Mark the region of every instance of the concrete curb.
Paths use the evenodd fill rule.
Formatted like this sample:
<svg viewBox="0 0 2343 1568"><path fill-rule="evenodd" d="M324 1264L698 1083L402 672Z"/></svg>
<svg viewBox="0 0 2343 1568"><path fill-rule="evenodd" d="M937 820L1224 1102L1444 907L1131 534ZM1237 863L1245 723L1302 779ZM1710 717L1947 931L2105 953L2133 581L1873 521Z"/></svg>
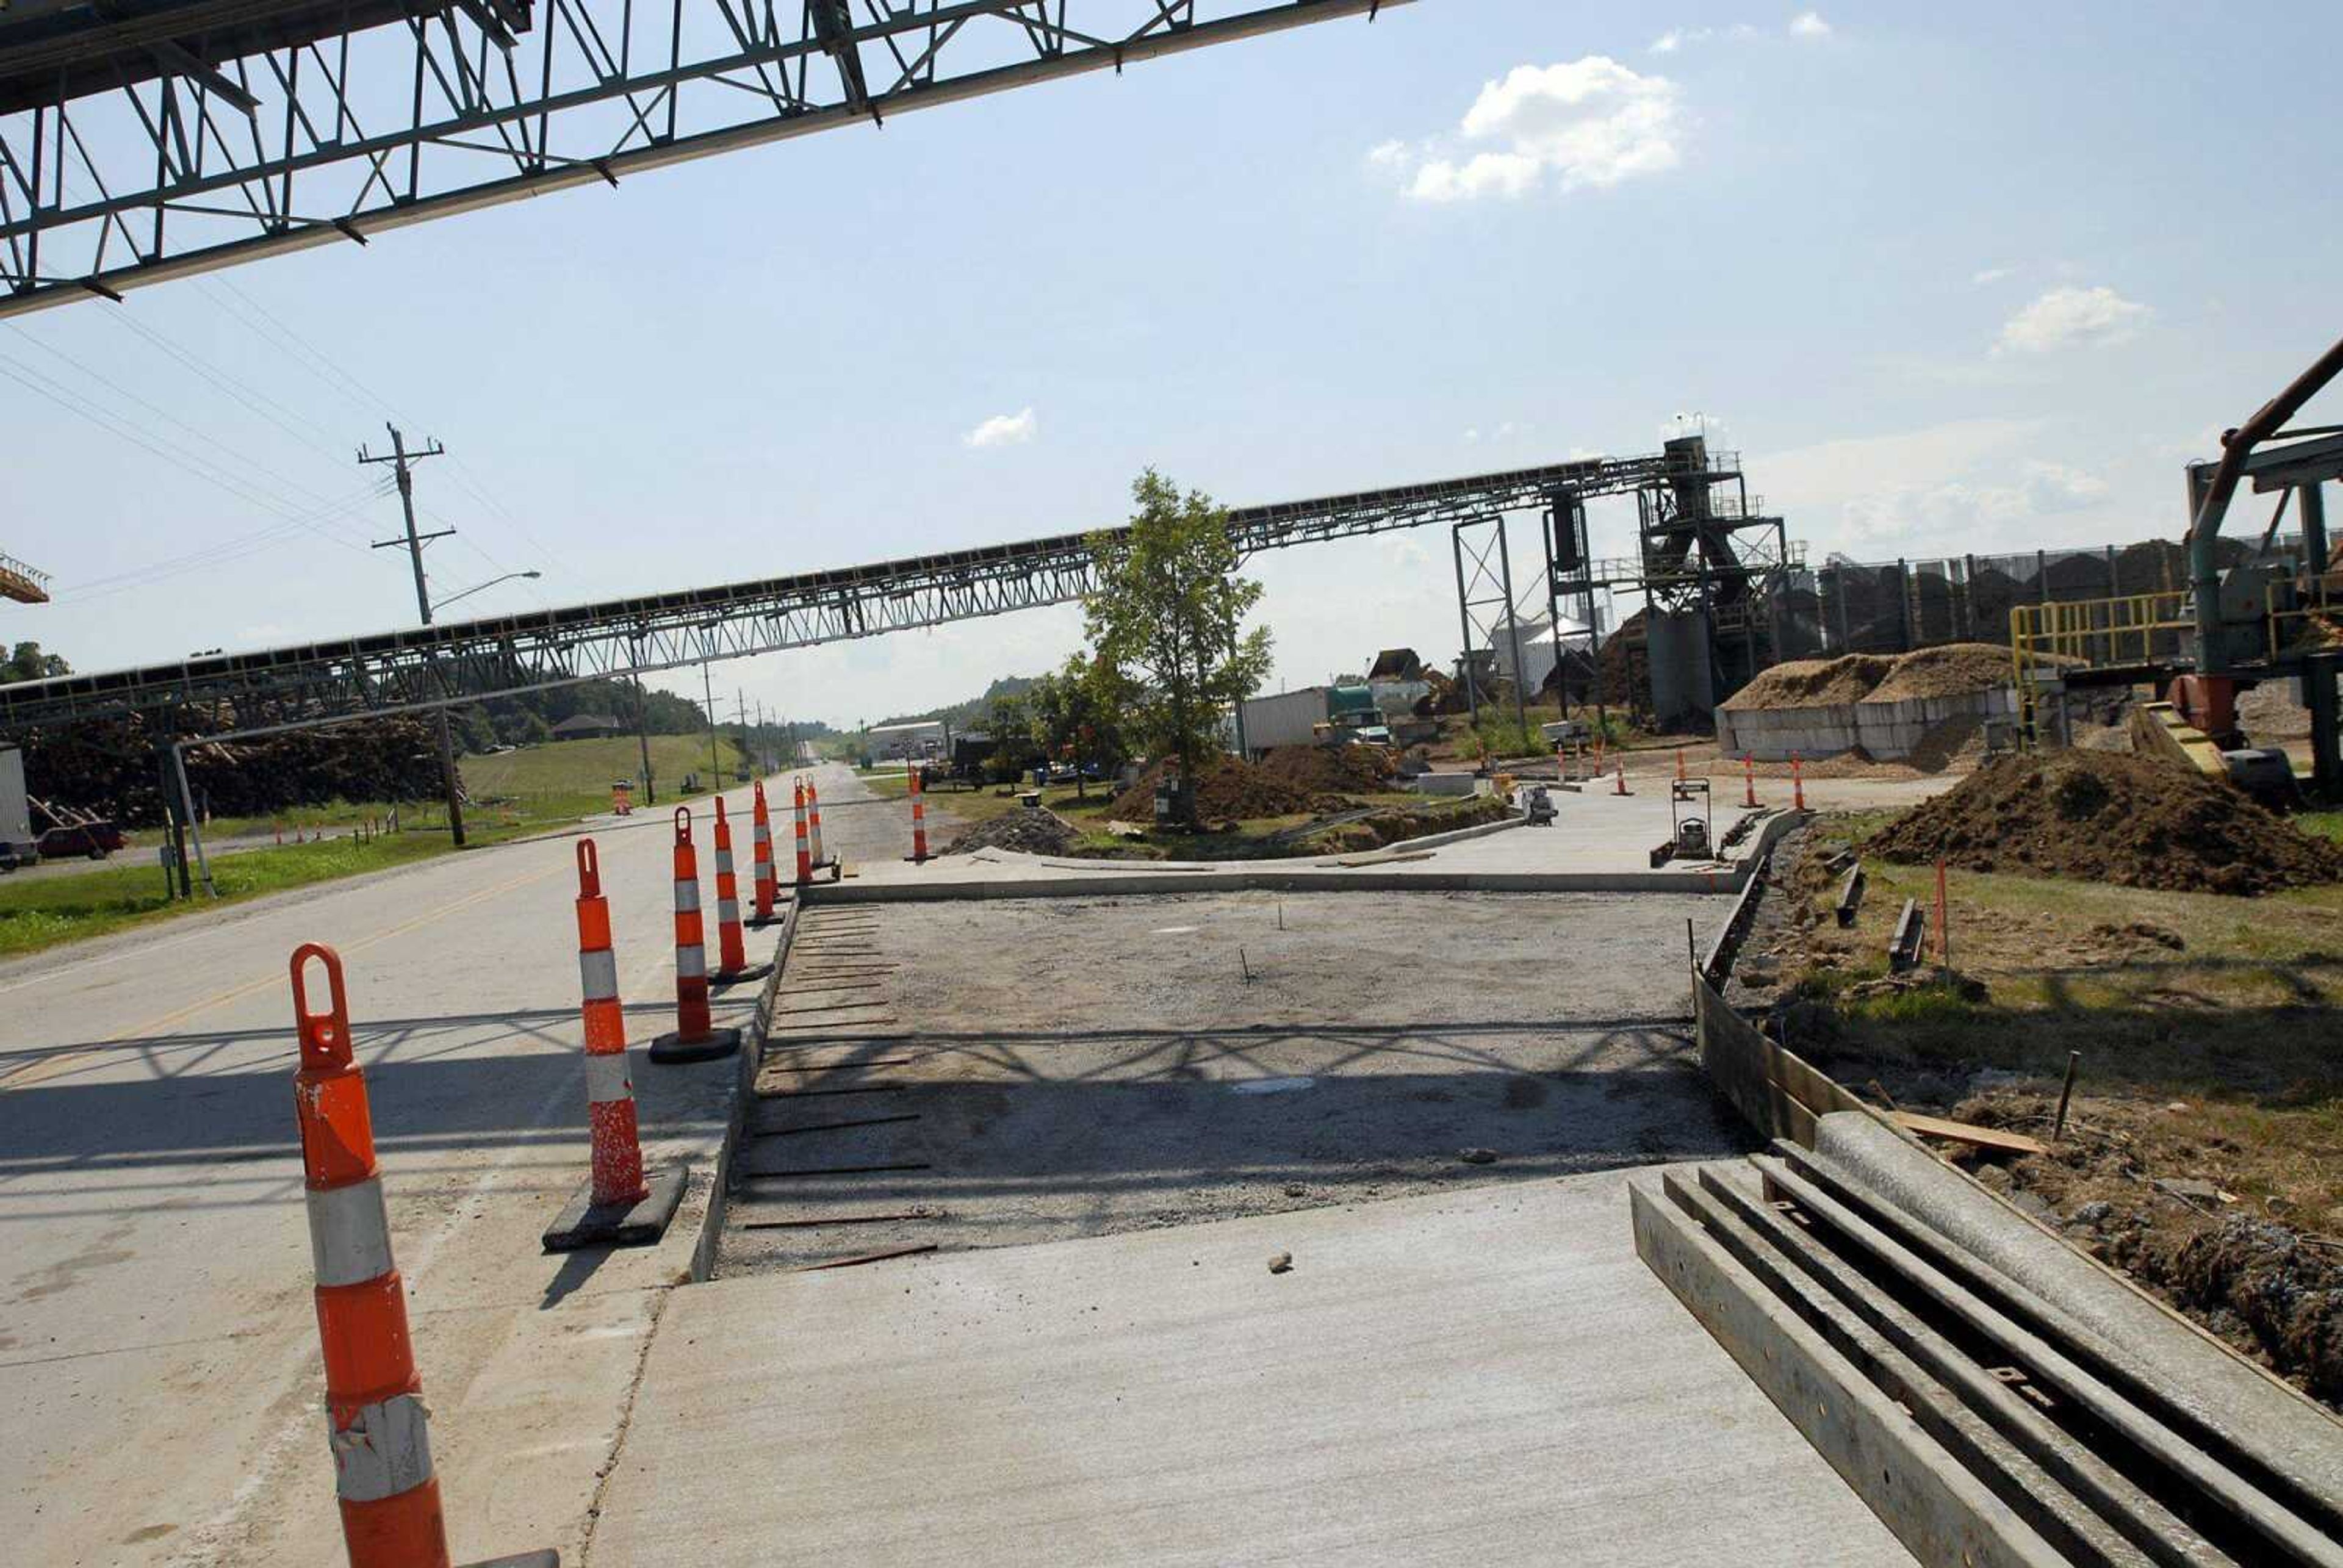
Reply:
<svg viewBox="0 0 2343 1568"><path fill-rule="evenodd" d="M723 1231L738 1148L745 1131L747 1115L799 920L800 902L791 896L781 918L770 971L761 988L752 1017L743 1028L725 1131L714 1165L709 1198L693 1249L689 1282L699 1284L711 1279Z"/></svg>

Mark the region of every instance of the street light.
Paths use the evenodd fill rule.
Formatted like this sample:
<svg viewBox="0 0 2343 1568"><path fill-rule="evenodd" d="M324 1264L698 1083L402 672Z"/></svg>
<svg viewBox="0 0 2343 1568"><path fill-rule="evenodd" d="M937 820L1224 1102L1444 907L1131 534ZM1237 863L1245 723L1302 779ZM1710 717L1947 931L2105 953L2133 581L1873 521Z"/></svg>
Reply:
<svg viewBox="0 0 2343 1568"><path fill-rule="evenodd" d="M539 578L542 574L537 568L519 571L508 572L437 601L432 607L435 611L443 609L449 605L509 580Z"/></svg>

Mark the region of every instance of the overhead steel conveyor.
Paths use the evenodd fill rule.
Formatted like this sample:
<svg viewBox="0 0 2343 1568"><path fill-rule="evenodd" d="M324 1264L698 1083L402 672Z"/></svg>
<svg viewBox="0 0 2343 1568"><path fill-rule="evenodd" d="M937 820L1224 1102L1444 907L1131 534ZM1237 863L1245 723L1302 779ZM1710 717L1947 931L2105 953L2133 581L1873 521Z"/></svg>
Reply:
<svg viewBox="0 0 2343 1568"><path fill-rule="evenodd" d="M142 713L167 717L167 728L183 734L246 733L461 702L626 673L663 670L1074 601L1093 588L1091 535L1068 534L891 561L146 667L0 686L0 734ZM1554 506L1560 499L1628 493L1665 479L1670 457L1595 458L1231 510L1227 528L1242 554Z"/></svg>

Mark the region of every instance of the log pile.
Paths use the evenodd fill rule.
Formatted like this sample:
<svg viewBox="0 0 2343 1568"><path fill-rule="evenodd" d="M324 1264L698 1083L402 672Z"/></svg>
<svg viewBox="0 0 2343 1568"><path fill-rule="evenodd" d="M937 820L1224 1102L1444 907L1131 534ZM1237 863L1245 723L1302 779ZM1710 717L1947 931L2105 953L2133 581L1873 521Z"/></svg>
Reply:
<svg viewBox="0 0 2343 1568"><path fill-rule="evenodd" d="M186 752L189 786L200 808L216 816L263 816L331 801L397 801L437 799L441 791L434 729L428 719L408 715L246 739L188 744ZM144 716L27 733L22 740L28 792L106 816L124 827L150 827L164 821L162 779L151 731Z"/></svg>

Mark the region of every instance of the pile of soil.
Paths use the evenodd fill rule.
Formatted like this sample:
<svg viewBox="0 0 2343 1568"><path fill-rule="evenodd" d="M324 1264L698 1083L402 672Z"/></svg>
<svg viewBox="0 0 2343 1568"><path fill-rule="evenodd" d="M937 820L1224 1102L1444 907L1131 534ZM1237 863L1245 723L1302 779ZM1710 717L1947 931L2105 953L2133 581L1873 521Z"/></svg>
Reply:
<svg viewBox="0 0 2343 1568"><path fill-rule="evenodd" d="M1895 861L1926 864L1940 857L1964 869L2042 874L2158 890L2249 895L2343 879L2343 848L2302 834L2226 783L2163 762L2110 752L2074 751L1991 759L1949 791L1911 810L1868 843L1867 851Z"/></svg>
<svg viewBox="0 0 2343 1568"><path fill-rule="evenodd" d="M1291 746L1270 749L1258 765L1258 771L1270 780L1316 794L1352 791L1372 792L1386 789L1397 771L1396 756L1389 749L1379 746L1358 744L1336 747Z"/></svg>
<svg viewBox="0 0 2343 1568"><path fill-rule="evenodd" d="M1034 810L1021 808L975 826L942 850L943 854L959 854L989 848L1041 855L1064 855L1079 841L1080 831L1047 808Z"/></svg>
<svg viewBox="0 0 2343 1568"><path fill-rule="evenodd" d="M1299 839L1292 848L1296 854L1353 853L1493 821L1513 815L1515 809L1503 799L1493 794L1459 801L1428 801L1421 806L1397 806L1375 810L1366 816L1326 828Z"/></svg>
<svg viewBox="0 0 2343 1568"><path fill-rule="evenodd" d="M1863 700L1882 702L1957 696L2013 684L2012 656L2007 647L1979 643L1956 643L1915 650L1896 659L1890 672Z"/></svg>
<svg viewBox="0 0 2343 1568"><path fill-rule="evenodd" d="M1761 672L1747 685L1719 706L1730 710L1767 710L1844 705L1864 700L1891 673L1895 661L1889 658L1867 654L1852 654L1835 658L1785 661Z"/></svg>
<svg viewBox="0 0 2343 1568"><path fill-rule="evenodd" d="M2289 1223L2296 1211L2277 1199L2252 1199L2249 1152L2221 1138L2193 1136L2189 1105L2101 1101L2078 1102L2067 1139L2046 1153L1975 1171L1979 1179L2063 1231L2073 1244L2129 1274L2230 1343L2331 1406L2343 1402L2343 1249ZM2054 1112L2054 1097L2012 1089L1971 1097L1953 1109L1956 1119L2046 1135Z"/></svg>
<svg viewBox="0 0 2343 1568"><path fill-rule="evenodd" d="M1198 819L1212 820L1259 819L1310 810L1312 798L1322 791L1277 779L1255 765L1223 756L1202 767L1194 784ZM1112 803L1111 817L1145 826L1154 821L1154 793L1157 783L1173 764L1167 759L1151 765Z"/></svg>

